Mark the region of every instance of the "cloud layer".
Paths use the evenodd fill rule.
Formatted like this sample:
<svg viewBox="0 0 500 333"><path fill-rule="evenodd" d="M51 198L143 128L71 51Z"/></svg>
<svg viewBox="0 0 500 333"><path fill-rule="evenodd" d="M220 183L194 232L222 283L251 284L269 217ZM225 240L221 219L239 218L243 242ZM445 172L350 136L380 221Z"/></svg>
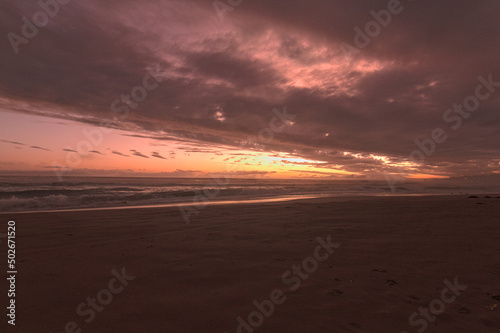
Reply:
<svg viewBox="0 0 500 333"><path fill-rule="evenodd" d="M220 19L210 1L103 1L91 0L60 5L59 11L37 35L20 45L17 55L8 38L3 38L0 53L0 106L9 110L75 120L98 125L104 120L114 121L110 126L135 132L139 135L167 140L193 140L204 144L241 146L270 126L274 109L285 106L295 117L293 125L275 133L272 142L246 148L280 152L314 161L325 161L321 168L347 171L361 175L401 172L454 175L499 171L500 155L500 87L455 131L442 117L445 112L475 92L479 75L500 82L498 2L486 0L473 1L402 1L399 13L351 59L346 57L340 45L355 45L356 26L364 30L367 23L375 19L371 13L387 9L387 1L268 1L258 0L246 1ZM7 0L0 7L0 31L4 37L11 31L22 37L23 15L31 20L40 9L39 4ZM409 156L418 147L414 141L430 138L435 128L442 128L449 137L419 166L410 163ZM145 76L152 72L161 83L139 102L125 101L121 95L130 95L145 83ZM110 107L115 100L122 113L113 112ZM132 149L132 155L150 158ZM151 157L166 158L155 152ZM113 150L116 155L129 156ZM152 76L147 83L154 84Z"/></svg>

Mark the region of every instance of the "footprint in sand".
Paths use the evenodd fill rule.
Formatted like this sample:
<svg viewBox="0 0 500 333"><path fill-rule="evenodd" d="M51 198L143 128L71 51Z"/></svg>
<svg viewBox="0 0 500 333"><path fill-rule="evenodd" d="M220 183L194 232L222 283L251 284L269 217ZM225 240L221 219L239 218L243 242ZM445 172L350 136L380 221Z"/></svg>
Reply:
<svg viewBox="0 0 500 333"><path fill-rule="evenodd" d="M340 290L336 289L334 289L329 292L328 293L328 294L333 295L340 295L344 294L344 292Z"/></svg>
<svg viewBox="0 0 500 333"><path fill-rule="evenodd" d="M386 280L386 284L390 285L391 286L399 285L396 281L392 280Z"/></svg>

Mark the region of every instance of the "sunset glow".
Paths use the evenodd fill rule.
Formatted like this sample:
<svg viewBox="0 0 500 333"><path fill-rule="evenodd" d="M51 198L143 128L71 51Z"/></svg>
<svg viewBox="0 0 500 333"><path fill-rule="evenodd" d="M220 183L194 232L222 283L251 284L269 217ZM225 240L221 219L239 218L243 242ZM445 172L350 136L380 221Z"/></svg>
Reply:
<svg viewBox="0 0 500 333"><path fill-rule="evenodd" d="M393 18L393 23L353 54L346 54L345 46L360 43L352 22L362 26L370 16L341 20L352 12L343 5L325 2L306 8L287 4L282 10L290 14L285 18L265 2L245 3L246 9L225 13L232 18L221 20L210 2L173 0L142 3L126 1L116 5L91 2L69 4L28 43L16 43L4 38L0 102L0 147L3 156L0 167L7 173L24 172L106 175L146 175L172 177L204 177L231 169L231 176L253 178L320 177L358 179L382 179L388 174L411 178L439 178L499 172L496 120L500 94L491 93L481 101L480 110L469 117L445 113L456 103L462 103L482 83L484 91L492 90L483 82L499 80L493 60L476 62L476 68L457 72L446 64L456 62L455 67L469 68L470 59L495 54L492 43L468 51L467 57L455 56L460 46L447 36L424 35L401 15ZM8 5L9 29L19 32L22 14L30 17L40 8L22 3ZM430 143L434 129L442 129L443 144ZM425 4L412 4L414 16L426 15ZM425 48L434 38L448 42L447 47ZM491 30L484 30L479 38L469 36L475 43L486 38ZM301 20L291 19L303 11L307 13ZM96 26L86 25L89 18ZM481 15L491 15L484 8Z"/></svg>

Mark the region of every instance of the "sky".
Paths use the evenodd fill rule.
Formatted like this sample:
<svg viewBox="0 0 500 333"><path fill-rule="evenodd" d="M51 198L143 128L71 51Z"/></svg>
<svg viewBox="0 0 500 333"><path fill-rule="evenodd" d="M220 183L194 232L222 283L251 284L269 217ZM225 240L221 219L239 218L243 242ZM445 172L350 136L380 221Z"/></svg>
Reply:
<svg viewBox="0 0 500 333"><path fill-rule="evenodd" d="M4 0L0 6L0 173L99 175L143 175L173 177L206 177L221 173L232 177L295 178L383 179L388 175L415 178L441 178L500 173L500 43L500 2L491 0L462 1L398 0L381 1L299 0L218 0L80 1L62 0L24 1Z"/></svg>

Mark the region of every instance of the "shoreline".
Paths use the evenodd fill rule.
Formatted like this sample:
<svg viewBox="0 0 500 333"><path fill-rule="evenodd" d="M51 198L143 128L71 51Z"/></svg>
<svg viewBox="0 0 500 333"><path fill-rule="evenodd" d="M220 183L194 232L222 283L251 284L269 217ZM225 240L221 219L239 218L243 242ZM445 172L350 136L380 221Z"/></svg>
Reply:
<svg viewBox="0 0 500 333"><path fill-rule="evenodd" d="M308 195L297 195L273 197L265 197L257 199L227 200L223 199L217 200L209 200L199 204L191 202L187 202L156 204L121 206L89 207L71 208L51 209L47 209L24 211L16 211L0 212L0 216L8 214L20 214L43 213L72 212L99 211L118 210L141 209L180 207L186 207L203 205L202 210L209 206L228 205L236 205L240 204L244 205L251 204L282 202L305 200L324 199L341 199L364 198L382 198L405 197L454 197L471 195L473 194L442 194L438 193L434 194L430 193L422 194L383 194L373 194L345 195L341 194L337 195L326 194ZM487 195L496 196L499 194L493 193L475 193L475 195Z"/></svg>

